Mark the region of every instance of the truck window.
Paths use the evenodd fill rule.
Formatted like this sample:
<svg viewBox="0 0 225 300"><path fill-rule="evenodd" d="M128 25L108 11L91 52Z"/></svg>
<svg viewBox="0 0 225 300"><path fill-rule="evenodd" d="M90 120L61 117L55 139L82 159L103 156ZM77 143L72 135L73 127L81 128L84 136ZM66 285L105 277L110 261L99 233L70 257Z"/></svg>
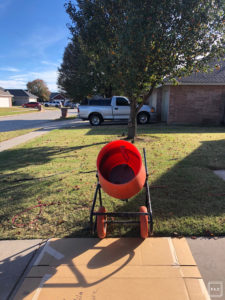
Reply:
<svg viewBox="0 0 225 300"><path fill-rule="evenodd" d="M116 100L116 105L119 106L129 106L129 104L127 100L121 97L117 97Z"/></svg>
<svg viewBox="0 0 225 300"><path fill-rule="evenodd" d="M95 99L97 100L92 99L94 100L89 100L89 105L94 106L110 106L111 104L111 99Z"/></svg>

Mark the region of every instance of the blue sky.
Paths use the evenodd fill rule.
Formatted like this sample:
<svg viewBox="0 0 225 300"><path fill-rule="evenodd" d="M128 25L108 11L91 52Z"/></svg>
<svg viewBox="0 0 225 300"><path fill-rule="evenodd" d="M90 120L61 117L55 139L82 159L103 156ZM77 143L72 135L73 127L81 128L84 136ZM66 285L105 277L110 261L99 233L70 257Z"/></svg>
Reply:
<svg viewBox="0 0 225 300"><path fill-rule="evenodd" d="M65 0L0 0L0 87L7 88L26 88L26 83L38 78L43 79L47 84L51 91L57 91L57 69L62 61L64 50L68 43L70 34L66 25L71 21L66 13L64 6Z"/></svg>

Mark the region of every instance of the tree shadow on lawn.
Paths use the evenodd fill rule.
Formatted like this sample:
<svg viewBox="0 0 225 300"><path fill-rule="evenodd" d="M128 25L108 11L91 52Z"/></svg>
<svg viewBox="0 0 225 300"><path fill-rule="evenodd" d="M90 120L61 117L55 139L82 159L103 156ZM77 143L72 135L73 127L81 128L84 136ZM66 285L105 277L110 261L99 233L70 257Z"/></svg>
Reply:
<svg viewBox="0 0 225 300"><path fill-rule="evenodd" d="M3 151L0 155L0 179L6 176L2 173L5 171L13 171L18 169L24 167L31 165L41 165L46 163L50 161L55 155L60 154L65 154L70 152L100 145L106 144L108 142L102 142L85 145L83 145L72 147L65 147L67 148L59 147L50 147L48 146L44 147L22 148L15 149Z"/></svg>
<svg viewBox="0 0 225 300"><path fill-rule="evenodd" d="M168 125L164 123L153 123L155 124L139 125L138 125L137 129L138 135L147 134L180 134L191 133L195 134L202 133L225 133L225 127L223 126L201 126L179 125ZM88 135L113 135L126 136L128 131L128 127L127 124L118 124L112 123L114 124L107 125L104 123L103 125L98 127L92 126L91 125L90 130L85 134ZM79 127L76 128L79 129Z"/></svg>
<svg viewBox="0 0 225 300"><path fill-rule="evenodd" d="M149 182L152 187L150 190L152 203L154 226L154 235L159 236L183 235L187 236L196 235L204 235L208 236L219 235L225 235L225 182L213 173L213 170L225 169L225 140L202 142L201 146L184 159L161 175L156 181L151 182L151 167L149 167ZM139 211L139 206L145 205L145 188L141 192L126 202L121 202L116 209L118 211ZM135 228L128 232L126 228L121 229L114 225L116 230L111 234L115 234L129 236L139 235L139 228ZM104 197L103 204L107 208L107 203L104 204Z"/></svg>
<svg viewBox="0 0 225 300"><path fill-rule="evenodd" d="M166 170L155 182L151 182L151 162L148 162L150 175L149 180L152 186L157 186L151 192L153 212L153 216L155 220L155 235L170 235L175 232L179 234L190 235L193 233L201 235L207 234L207 230L216 234L225 234L225 219L224 215L225 209L225 182L214 174L211 170L218 169L225 169L225 140L202 142L201 146L184 159L171 168ZM1 153L0 158L0 195L2 195L1 216L4 220L9 220L23 208L31 205L25 201L33 194L42 192L42 199L48 196L47 190L51 191L51 187L56 183L63 172L59 172L42 178L37 178L31 174L26 174L26 169L20 173L18 169L30 166L41 166L50 161L57 154L65 154L78 149L87 148L99 145L103 145L107 142L104 142L74 147L61 148L59 147L42 147L15 149L9 150ZM143 191L131 199L126 203L116 200L115 208L124 211L138 211L140 205L144 205L145 192ZM88 236L89 234L86 228L89 224L85 221L81 224L80 229L74 231L74 235L83 236ZM90 173L90 177L94 177L95 170L89 171L84 170L83 174ZM112 231L109 233L113 236L120 236L120 232ZM10 211L3 208L12 205ZM121 234L127 235L126 228ZM69 177L71 171L65 170ZM133 235L135 231L131 231L128 235ZM107 208L107 201L112 201L107 199L105 207ZM32 205L37 204L38 200ZM58 189L53 192L57 193ZM16 196L14 200L14 193Z"/></svg>
<svg viewBox="0 0 225 300"><path fill-rule="evenodd" d="M29 234L30 221L38 216L40 222L43 227L46 221L45 235L49 236L47 226L50 221L42 217L42 213L39 218L42 207L38 207L39 204L47 204L47 207L43 207L43 211L51 215L55 209L58 214L54 214L53 223L59 222L62 219L60 210L68 209L69 203L65 197L59 201L57 195L62 192L62 196L65 196L67 192L66 180L74 169L70 165L63 169L63 164L57 165L52 169L50 165L44 172L45 165L58 155L64 159L67 153L72 157L74 151L99 145L105 144L105 142L97 143L73 147L59 148L61 147L36 147L12 149L5 151L0 154L0 222L0 239L15 239L23 237L28 237L37 236L39 231L35 234L35 223ZM12 219L19 214L18 219L15 224L19 223L29 224L24 228L20 229L20 226L14 225ZM68 193L72 193L72 184ZM76 200L76 192L74 189L73 193ZM25 210L33 207L33 210ZM88 205L85 201L84 205ZM20 212L24 213L20 216ZM57 217L60 218L57 222ZM73 204L75 206L75 199ZM29 168L30 166L35 168Z"/></svg>

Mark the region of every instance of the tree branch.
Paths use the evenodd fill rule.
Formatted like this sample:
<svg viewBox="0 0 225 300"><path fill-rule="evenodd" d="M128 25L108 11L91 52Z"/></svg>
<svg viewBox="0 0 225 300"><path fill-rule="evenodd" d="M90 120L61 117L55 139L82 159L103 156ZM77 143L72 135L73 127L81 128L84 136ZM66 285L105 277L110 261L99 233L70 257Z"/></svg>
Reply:
<svg viewBox="0 0 225 300"><path fill-rule="evenodd" d="M139 104L136 110L136 113L141 109L143 105L147 105L147 101L150 96L151 96L156 85L156 82L154 82L151 86L150 91L149 89L148 93L143 96L143 100L142 103Z"/></svg>

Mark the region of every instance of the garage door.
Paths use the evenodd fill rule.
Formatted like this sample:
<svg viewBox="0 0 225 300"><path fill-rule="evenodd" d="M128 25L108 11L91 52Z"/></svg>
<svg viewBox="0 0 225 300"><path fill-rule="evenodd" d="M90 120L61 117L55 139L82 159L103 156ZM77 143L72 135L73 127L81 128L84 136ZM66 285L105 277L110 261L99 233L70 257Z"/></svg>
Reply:
<svg viewBox="0 0 225 300"><path fill-rule="evenodd" d="M29 102L37 102L37 98L29 98Z"/></svg>
<svg viewBox="0 0 225 300"><path fill-rule="evenodd" d="M0 107L10 107L10 99L7 97L0 97Z"/></svg>

